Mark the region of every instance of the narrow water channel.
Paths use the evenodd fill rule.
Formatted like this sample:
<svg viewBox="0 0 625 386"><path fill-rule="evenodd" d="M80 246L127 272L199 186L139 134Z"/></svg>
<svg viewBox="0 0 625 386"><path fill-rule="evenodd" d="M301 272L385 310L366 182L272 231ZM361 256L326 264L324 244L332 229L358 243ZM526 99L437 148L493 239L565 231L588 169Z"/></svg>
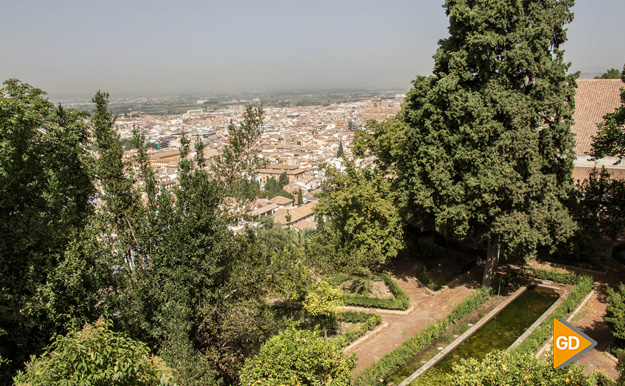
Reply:
<svg viewBox="0 0 625 386"><path fill-rule="evenodd" d="M460 360L472 357L479 360L484 358L487 353L495 349L505 350L551 306L560 296L552 290L543 288L532 288L523 293L476 332L434 366L412 382L411 385L446 385L445 374L451 371L451 366ZM420 368L426 358L418 355L384 381L386 385L394 382L395 386Z"/></svg>

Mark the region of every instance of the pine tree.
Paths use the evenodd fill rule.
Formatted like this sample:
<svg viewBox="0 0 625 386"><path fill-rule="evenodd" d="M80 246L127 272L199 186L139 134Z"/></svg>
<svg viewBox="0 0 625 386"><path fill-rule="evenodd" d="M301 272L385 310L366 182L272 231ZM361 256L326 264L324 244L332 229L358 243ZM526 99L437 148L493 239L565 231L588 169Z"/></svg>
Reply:
<svg viewBox="0 0 625 386"><path fill-rule="evenodd" d="M432 77L417 77L403 107L402 116L407 125L407 157L398 160L403 188L402 202L410 222L424 229L433 229L450 237L487 246L487 262L483 279L484 286L491 286L500 251L509 257L532 258L539 246L553 246L571 236L575 225L563 203L572 188L573 137L570 131L576 75L565 75L569 65L563 61L563 51L559 48L566 40L565 24L571 21L573 0L514 1L510 0L447 0L445 6L450 22L450 37L439 42Z"/></svg>

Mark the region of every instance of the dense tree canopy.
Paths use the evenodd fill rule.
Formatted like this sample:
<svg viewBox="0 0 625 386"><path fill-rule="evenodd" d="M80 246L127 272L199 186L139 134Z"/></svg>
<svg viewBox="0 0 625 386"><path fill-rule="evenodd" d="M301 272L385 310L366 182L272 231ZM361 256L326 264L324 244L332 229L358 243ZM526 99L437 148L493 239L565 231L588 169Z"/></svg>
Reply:
<svg viewBox="0 0 625 386"><path fill-rule="evenodd" d="M44 347L53 333L85 322L81 313L93 309L94 303L84 297L93 288L81 280L91 272L88 266L81 272L65 271L75 263L76 252L80 249L78 240L93 209L91 198L95 190L91 178L92 159L88 151L89 130L85 124L86 113L51 105L41 90L13 79L5 82L0 92L0 361L9 361L9 366L0 366L0 383L5 382L9 372L19 367L29 354L36 353ZM61 273L69 273L71 278Z"/></svg>
<svg viewBox="0 0 625 386"><path fill-rule="evenodd" d="M337 265L348 266L365 266L387 261L396 256L398 251L403 247L403 234L402 221L395 203L396 193L392 188L392 184L387 178L372 170L365 168L359 168L351 161L345 161L346 170L342 172L332 167L327 168L327 181L315 210L317 218L326 217L328 222L319 233L319 237L325 242L331 244L334 251L332 258Z"/></svg>
<svg viewBox="0 0 625 386"><path fill-rule="evenodd" d="M562 203L572 188L573 137L570 131L572 120L575 75L565 75L569 65L563 61L563 52L559 47L567 40L564 25L572 20L572 0L545 0L528 2L491 0L448 0L445 5L450 22L450 37L440 41L435 58L434 76L416 78L403 107L402 119L408 124L406 154L399 161L403 195L401 199L409 221L423 229L432 229L454 238L488 245L488 258L483 283L490 286L500 249L506 256L531 257L540 245L554 246L571 235L575 227L570 215Z"/></svg>
<svg viewBox="0 0 625 386"><path fill-rule="evenodd" d="M203 143L197 140L194 159L187 158L191 151L188 140L184 135L181 140L181 160L178 166L179 185L172 190L159 190L147 157L142 134L135 133L134 142L138 150L135 168L123 163L121 146L112 127L114 119L107 110L107 95L98 92L93 119L99 158L98 177L103 188L103 204L99 212L105 233L105 244L112 246L109 250L116 266L114 291L106 300L122 328L136 338L147 343L169 362L181 383L204 385L221 380L231 384L246 356L259 348L265 338L263 333L274 328L266 318L262 296L272 256L256 246L254 238L246 237L236 238L227 228L226 217L217 209L231 177L217 181L209 176L203 156Z"/></svg>

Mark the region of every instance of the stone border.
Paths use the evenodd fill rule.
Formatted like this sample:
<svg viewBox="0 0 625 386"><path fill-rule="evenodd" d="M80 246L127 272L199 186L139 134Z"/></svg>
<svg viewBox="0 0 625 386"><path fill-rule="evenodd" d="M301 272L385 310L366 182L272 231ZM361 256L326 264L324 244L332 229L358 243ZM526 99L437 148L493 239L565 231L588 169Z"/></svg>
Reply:
<svg viewBox="0 0 625 386"><path fill-rule="evenodd" d="M422 366L415 372L397 386L407 386L422 374L446 356L450 352L458 346L465 340L473 334L486 323L496 315L504 308L517 298L529 288L526 286L520 288L509 298L500 304L477 323L441 351Z"/></svg>
<svg viewBox="0 0 625 386"><path fill-rule="evenodd" d="M595 294L595 290L593 288L589 293L573 312L570 315L566 320L569 322L583 309L588 302L590 300L591 296ZM552 345L553 339L553 333L545 344L537 353L535 358L540 358L541 355L549 350Z"/></svg>
<svg viewBox="0 0 625 386"><path fill-rule="evenodd" d="M402 311L398 310L391 310L376 308L371 307L371 308L362 307L356 306L343 306L340 311L352 311L370 313L384 314L393 315L407 315L413 312L415 309L414 305L410 302L410 307L407 309Z"/></svg>
<svg viewBox="0 0 625 386"><path fill-rule="evenodd" d="M562 304L571 292L567 291L546 311L512 344L505 350L509 350L513 349L519 345L537 328ZM558 287L538 285L538 287L554 289Z"/></svg>
<svg viewBox="0 0 625 386"><path fill-rule="evenodd" d="M380 326L377 327L373 330L369 331L364 335L353 342L344 349L344 353L346 354L356 346L369 340L376 336L384 330L388 328L391 325L387 322L383 322Z"/></svg>

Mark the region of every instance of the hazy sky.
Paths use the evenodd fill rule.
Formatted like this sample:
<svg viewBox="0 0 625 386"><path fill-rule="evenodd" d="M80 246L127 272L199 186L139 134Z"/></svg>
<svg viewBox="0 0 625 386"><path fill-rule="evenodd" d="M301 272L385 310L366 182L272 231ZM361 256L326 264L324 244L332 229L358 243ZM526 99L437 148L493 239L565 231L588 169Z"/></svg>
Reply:
<svg viewBox="0 0 625 386"><path fill-rule="evenodd" d="M2 12L2 36L0 40L0 79L17 78L52 94L69 93L92 94L99 89L109 91L113 96L125 94L168 94L190 92L245 91L320 88L408 88L415 75L431 73L437 40L447 36L448 21L442 8L443 0L225 0L220 1L46 0L0 0ZM625 8L625 0L579 0L574 8L575 20L569 26L569 42L565 45L567 61L573 62L572 71L601 72L610 67L622 68L625 61L625 35L622 25Z"/></svg>

